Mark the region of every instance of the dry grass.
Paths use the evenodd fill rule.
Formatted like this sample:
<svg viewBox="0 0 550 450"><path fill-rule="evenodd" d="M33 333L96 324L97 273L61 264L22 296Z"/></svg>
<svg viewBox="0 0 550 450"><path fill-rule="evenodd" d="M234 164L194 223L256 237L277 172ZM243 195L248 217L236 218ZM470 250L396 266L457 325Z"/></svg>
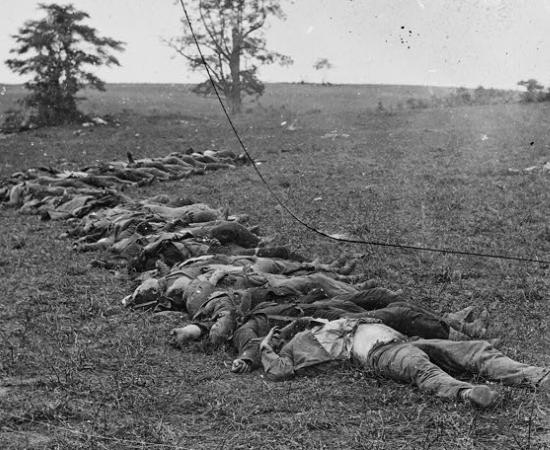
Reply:
<svg viewBox="0 0 550 450"><path fill-rule="evenodd" d="M222 352L205 354L198 345L183 353L166 346L167 331L182 320L180 315L158 316L124 310L118 302L132 287L124 275L86 267L91 255L72 253L69 242L57 239L64 226L2 209L0 244L0 448L35 448L282 448L449 449L550 448L549 397L522 389L496 387L502 394L498 406L482 413L463 405L440 401L410 387L377 378L346 365L333 373L281 383L265 382L260 373L238 376L227 370L232 355ZM550 175L539 172L510 174L507 168L524 168L550 160L549 111L548 105L500 105L400 112L392 115L374 113L379 96L398 99L403 91L387 88L271 86L262 102L237 119L238 126L269 181L298 213L323 229L378 238L483 251L503 251L525 256L550 254ZM170 192L250 214L265 232L309 255L329 260L343 254L363 254L359 271L391 288L402 288L423 303L445 312L475 303L488 308L495 321L490 332L503 338L502 350L521 361L550 365L549 294L548 267L496 261L337 245L311 235L279 211L249 167L174 183L158 184L136 192L142 195ZM98 159L124 158L127 150L137 155L161 155L182 147L239 149L212 101L193 97L183 88L118 86L101 98L93 94L84 106L90 111L117 115L120 127L99 127L74 134L78 127L43 129L0 139L0 175L37 164L79 165ZM286 131L279 122L297 118L298 131ZM349 138L321 139L325 132L349 133Z"/></svg>

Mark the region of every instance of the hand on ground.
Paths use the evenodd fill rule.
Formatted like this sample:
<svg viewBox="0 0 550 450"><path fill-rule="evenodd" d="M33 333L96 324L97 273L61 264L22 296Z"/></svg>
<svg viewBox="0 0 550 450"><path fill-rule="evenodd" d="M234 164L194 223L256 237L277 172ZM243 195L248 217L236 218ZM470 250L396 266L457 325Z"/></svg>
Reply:
<svg viewBox="0 0 550 450"><path fill-rule="evenodd" d="M246 373L250 372L251 368L248 362L242 359L238 358L234 360L232 364L231 371L235 373Z"/></svg>
<svg viewBox="0 0 550 450"><path fill-rule="evenodd" d="M174 346L179 347L187 343L200 337L200 328L195 325L187 325L180 328L175 328L171 330L170 334L169 343Z"/></svg>

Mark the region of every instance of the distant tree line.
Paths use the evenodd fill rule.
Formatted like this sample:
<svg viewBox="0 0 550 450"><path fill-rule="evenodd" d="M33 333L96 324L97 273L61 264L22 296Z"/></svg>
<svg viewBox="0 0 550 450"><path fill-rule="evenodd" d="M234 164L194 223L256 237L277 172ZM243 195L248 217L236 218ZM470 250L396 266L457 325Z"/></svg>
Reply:
<svg viewBox="0 0 550 450"><path fill-rule="evenodd" d="M529 79L520 81L516 84L523 87L527 90L522 93L521 100L526 103L550 101L550 87L545 91L543 85L539 83L536 79Z"/></svg>
<svg viewBox="0 0 550 450"><path fill-rule="evenodd" d="M411 109L416 109L439 108L460 106L473 105L481 105L505 103L512 103L520 100L517 91L506 90L490 88L486 88L480 86L474 89L469 89L464 87L460 87L447 95L439 96L434 94L430 97L425 98L419 97L411 97L396 104L396 110ZM379 103L377 110L379 111L384 110L389 111Z"/></svg>
<svg viewBox="0 0 550 450"><path fill-rule="evenodd" d="M427 98L417 97L410 97L403 101L397 103L395 108L386 108L380 101L376 110L379 112L389 112L393 109L401 110L406 109L422 109L460 106L497 104L522 102L523 103L530 103L550 101L550 87L545 90L545 87L535 79L529 79L520 81L516 84L525 88L524 92L491 88L485 88L482 86L472 89L461 87L446 95L442 96L433 95Z"/></svg>
<svg viewBox="0 0 550 450"><path fill-rule="evenodd" d="M469 89L462 87L457 88L455 92L442 100L452 104L449 106L460 105L481 105L503 103L509 103L516 102L518 98L517 92L508 90L489 88L485 88L481 85L474 89Z"/></svg>

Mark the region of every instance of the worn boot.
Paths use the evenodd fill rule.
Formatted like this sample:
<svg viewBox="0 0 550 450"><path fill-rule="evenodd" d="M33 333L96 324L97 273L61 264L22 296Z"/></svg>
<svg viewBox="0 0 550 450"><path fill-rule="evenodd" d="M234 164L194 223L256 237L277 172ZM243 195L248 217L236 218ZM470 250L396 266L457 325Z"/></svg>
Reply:
<svg viewBox="0 0 550 450"><path fill-rule="evenodd" d="M485 337L487 333L487 329L484 322L480 318L470 323L463 323L460 331L472 338L481 339Z"/></svg>
<svg viewBox="0 0 550 450"><path fill-rule="evenodd" d="M451 328L465 335L470 338L474 338L479 339L484 338L487 332L487 329L483 320L479 319L472 322L464 322L453 317L454 316L446 315L445 314L444 319ZM450 339L455 340L465 340L462 338L450 337Z"/></svg>
<svg viewBox="0 0 550 450"><path fill-rule="evenodd" d="M462 341L471 340L470 336L467 335L459 331L452 327L450 327L449 331L449 335L448 339L450 340L457 341Z"/></svg>
<svg viewBox="0 0 550 450"><path fill-rule="evenodd" d="M470 306L463 309L453 313L444 314L444 318L448 318L449 319L467 323L472 322L476 320L481 320L487 327L489 320L489 314L486 308L480 311L476 311L476 306Z"/></svg>
<svg viewBox="0 0 550 450"><path fill-rule="evenodd" d="M444 318L447 318L451 320L454 320L462 322L467 322L471 321L473 313L474 313L475 306L470 306L463 309L453 313L448 313L444 315Z"/></svg>
<svg viewBox="0 0 550 450"><path fill-rule="evenodd" d="M472 388L465 389L460 392L459 397L462 401L471 403L473 405L480 408L488 408L494 404L498 397L497 393L486 386L476 386Z"/></svg>

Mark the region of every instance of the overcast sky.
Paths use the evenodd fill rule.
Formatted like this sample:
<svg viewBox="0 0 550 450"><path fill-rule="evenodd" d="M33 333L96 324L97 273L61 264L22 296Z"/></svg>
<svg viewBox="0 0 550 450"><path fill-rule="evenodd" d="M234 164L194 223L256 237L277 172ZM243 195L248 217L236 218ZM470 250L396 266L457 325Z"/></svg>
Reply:
<svg viewBox="0 0 550 450"><path fill-rule="evenodd" d="M514 87L518 80L532 77L550 86L550 0L296 0L286 4L287 21L272 20L266 35L269 47L291 56L296 63L288 68L272 66L262 70L261 77L267 81L319 81L324 76L328 81L340 83L379 83L457 86ZM178 35L182 10L173 0L73 0L74 5L90 14L89 24L97 28L101 34L127 42L126 51L120 55L121 67L99 70L97 74L108 82L193 82L202 77L188 71L182 58L176 56L160 39ZM0 59L6 59L13 44L11 37L25 20L38 17L37 0L0 0ZM325 73L316 72L311 66L320 57L327 57L335 67ZM2 64L0 68L0 83L17 83L25 80L13 74Z"/></svg>

